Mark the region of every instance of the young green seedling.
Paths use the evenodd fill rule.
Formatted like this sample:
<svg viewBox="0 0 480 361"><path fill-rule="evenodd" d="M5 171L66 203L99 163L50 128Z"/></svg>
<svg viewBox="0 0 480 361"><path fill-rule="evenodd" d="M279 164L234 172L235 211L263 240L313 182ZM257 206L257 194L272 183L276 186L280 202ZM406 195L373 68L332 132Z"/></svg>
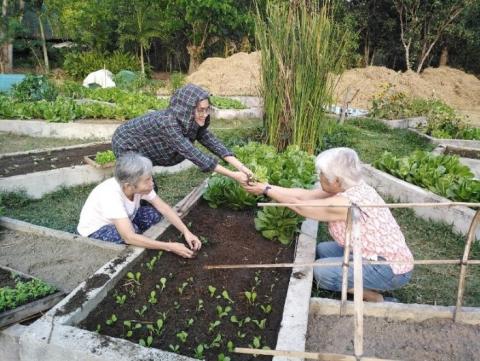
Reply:
<svg viewBox="0 0 480 361"><path fill-rule="evenodd" d="M222 339L222 336L219 332L214 339L213 339L208 348L216 348L220 347Z"/></svg>
<svg viewBox="0 0 480 361"><path fill-rule="evenodd" d="M139 344L142 346L146 347L150 347L151 346L153 342L153 338L152 336L148 336L145 341L143 338L139 340Z"/></svg>
<svg viewBox="0 0 480 361"><path fill-rule="evenodd" d="M131 281L138 285L141 285L140 281L141 277L141 273L140 272L136 272L135 274L132 272L128 272L127 274L127 278Z"/></svg>
<svg viewBox="0 0 480 361"><path fill-rule="evenodd" d="M143 305L141 309L135 309L135 313L136 313L141 317L143 317L144 314L147 310L148 309L146 305Z"/></svg>
<svg viewBox="0 0 480 361"><path fill-rule="evenodd" d="M242 333L241 331L237 331L237 337L241 339L245 338L246 334L247 333Z"/></svg>
<svg viewBox="0 0 480 361"><path fill-rule="evenodd" d="M157 260L163 255L163 251L159 251L157 255Z"/></svg>
<svg viewBox="0 0 480 361"><path fill-rule="evenodd" d="M132 327L132 322L129 320L125 320L123 323L124 327L126 330L127 331L125 336L127 337L127 338L132 336L133 335L133 331L142 327L143 326L139 323L137 323Z"/></svg>
<svg viewBox="0 0 480 361"><path fill-rule="evenodd" d="M203 344L199 344L194 350L195 354L195 358L198 359L203 360L205 356L204 355L204 346Z"/></svg>
<svg viewBox="0 0 480 361"><path fill-rule="evenodd" d="M147 325L147 329L152 332L158 336L163 332L164 322L164 320L162 319L158 319L155 324L151 324Z"/></svg>
<svg viewBox="0 0 480 361"><path fill-rule="evenodd" d="M260 307L265 314L267 314L271 313L272 309L272 306L269 304L265 305L260 305Z"/></svg>
<svg viewBox="0 0 480 361"><path fill-rule="evenodd" d="M184 331L183 331L176 333L176 337L183 343L185 343L187 339L188 335L188 333Z"/></svg>
<svg viewBox="0 0 480 361"><path fill-rule="evenodd" d="M211 243L209 239L208 238L204 236L200 236L199 238L202 244L203 245L207 245L207 246Z"/></svg>
<svg viewBox="0 0 480 361"><path fill-rule="evenodd" d="M169 344L169 348L172 352L177 353L179 350L180 346L177 344L175 345Z"/></svg>
<svg viewBox="0 0 480 361"><path fill-rule="evenodd" d="M209 325L208 333L210 333L217 327L221 324L221 322L217 320L213 322L208 323L210 324Z"/></svg>
<svg viewBox="0 0 480 361"><path fill-rule="evenodd" d="M228 291L224 290L223 289L222 296L223 298L228 301L232 304L235 302L230 298L230 297L228 293Z"/></svg>
<svg viewBox="0 0 480 361"><path fill-rule="evenodd" d="M188 282L183 282L181 286L177 288L178 291L180 295L182 295L185 288L188 284Z"/></svg>
<svg viewBox="0 0 480 361"><path fill-rule="evenodd" d="M216 290L217 289L213 286L209 285L208 288L210 295L210 297L214 297Z"/></svg>
<svg viewBox="0 0 480 361"><path fill-rule="evenodd" d="M227 344L227 348L228 352L232 353L233 352L235 347L232 341L228 341Z"/></svg>
<svg viewBox="0 0 480 361"><path fill-rule="evenodd" d="M97 324L95 332L98 333L101 331L101 325L99 324Z"/></svg>
<svg viewBox="0 0 480 361"><path fill-rule="evenodd" d="M187 327L189 327L193 325L194 323L194 318L191 318L187 320L186 323Z"/></svg>
<svg viewBox="0 0 480 361"><path fill-rule="evenodd" d="M204 303L202 299L199 299L198 302L196 309L197 312L199 312L203 310L204 308Z"/></svg>
<svg viewBox="0 0 480 361"><path fill-rule="evenodd" d="M226 356L222 353L221 352L218 356L218 361L231 361L231 358L227 356Z"/></svg>
<svg viewBox="0 0 480 361"><path fill-rule="evenodd" d="M117 304L122 305L125 303L126 299L126 295L122 294L123 295L116 295L115 298Z"/></svg>
<svg viewBox="0 0 480 361"><path fill-rule="evenodd" d="M174 309L178 310L180 307L180 305L178 301L174 301Z"/></svg>
<svg viewBox="0 0 480 361"><path fill-rule="evenodd" d="M256 324L261 330L264 330L266 325L266 321L268 320L264 319L261 319L263 320L259 321L255 319L253 319L252 322Z"/></svg>
<svg viewBox="0 0 480 361"><path fill-rule="evenodd" d="M251 291L245 291L244 294L247 299L247 300L250 305L254 305L257 297L257 293L252 289Z"/></svg>
<svg viewBox="0 0 480 361"><path fill-rule="evenodd" d="M228 315L228 313L232 310L230 306L225 306L227 307L223 308L219 305L217 305L216 310L217 314L220 319Z"/></svg>
<svg viewBox="0 0 480 361"><path fill-rule="evenodd" d="M151 291L149 297L148 302L152 305L157 303L156 292L157 291Z"/></svg>
<svg viewBox="0 0 480 361"><path fill-rule="evenodd" d="M117 319L117 316L114 314L112 314L109 319L107 319L105 323L110 326L116 323Z"/></svg>
<svg viewBox="0 0 480 361"><path fill-rule="evenodd" d="M261 282L260 277L261 271L257 271L256 273L255 271L255 275L254 279L255 283L255 287L258 287L259 286Z"/></svg>
<svg viewBox="0 0 480 361"><path fill-rule="evenodd" d="M160 278L160 290L161 292L165 289L167 280L165 277L161 277L163 278Z"/></svg>
<svg viewBox="0 0 480 361"><path fill-rule="evenodd" d="M150 261L146 263L147 268L151 271L153 271L153 269L157 260L157 258L155 255Z"/></svg>

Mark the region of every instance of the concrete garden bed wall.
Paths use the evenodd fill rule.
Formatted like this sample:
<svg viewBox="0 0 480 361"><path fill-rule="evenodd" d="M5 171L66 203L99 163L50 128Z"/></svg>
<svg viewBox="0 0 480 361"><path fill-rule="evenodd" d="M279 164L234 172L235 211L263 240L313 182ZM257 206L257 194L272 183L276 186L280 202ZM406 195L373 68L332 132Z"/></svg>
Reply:
<svg viewBox="0 0 480 361"><path fill-rule="evenodd" d="M391 120L381 119L380 121L384 124L391 128L407 129L412 132L413 132L426 139L431 143L440 145L440 144L458 147L466 147L480 149L480 141L476 140L451 139L435 138L425 134L416 128L427 125L427 119L424 117L415 117L413 118L408 118Z"/></svg>
<svg viewBox="0 0 480 361"><path fill-rule="evenodd" d="M63 187L70 187L101 182L105 179L113 176L113 168L97 168L90 165L76 165L71 167L66 167L36 172L25 174L21 174L8 177L0 177L0 191L7 192L11 192L24 190L31 198L40 198L45 194L59 189ZM186 160L172 167L155 166L153 169L154 174L179 172L194 166L190 161ZM90 143L81 145L48 149L49 152L68 150L80 150L100 143ZM1 155L1 158L12 156L34 155L48 150L36 150L27 152L19 152Z"/></svg>
<svg viewBox="0 0 480 361"><path fill-rule="evenodd" d="M365 163L363 167L364 176L367 183L374 187L379 192L384 195L389 196L401 202L451 202L451 201L422 188L399 179L393 176L379 170ZM450 224L456 232L466 235L470 226L475 211L467 207L456 206L452 207L440 207L436 208L432 207L413 208L416 214L425 219L429 219ZM476 238L480 240L480 230L477 229Z"/></svg>
<svg viewBox="0 0 480 361"><path fill-rule="evenodd" d="M98 305L119 279L123 277L129 267L140 259L145 250L129 246L130 252L119 257L106 264L73 291L60 303L37 321L25 329L9 328L0 335L11 347L16 340L15 350L9 349L10 354L17 355L19 360L29 361L77 359L86 361L93 360L162 360L189 361L194 359L157 349L149 349L125 340L102 335L81 329L76 326ZM312 268L303 269L294 269L290 278L276 349L304 350L312 279ZM295 262L308 262L314 259L317 222L305 221L302 227L302 232L299 237L296 252ZM182 215L195 203L191 200L202 196L198 190L183 200L183 205L176 205ZM168 225L165 221L147 231L149 235L158 237ZM80 299L81 307L72 307L72 304L77 304ZM275 358L275 360L287 360L282 358ZM288 360L301 360L294 358L289 358Z"/></svg>

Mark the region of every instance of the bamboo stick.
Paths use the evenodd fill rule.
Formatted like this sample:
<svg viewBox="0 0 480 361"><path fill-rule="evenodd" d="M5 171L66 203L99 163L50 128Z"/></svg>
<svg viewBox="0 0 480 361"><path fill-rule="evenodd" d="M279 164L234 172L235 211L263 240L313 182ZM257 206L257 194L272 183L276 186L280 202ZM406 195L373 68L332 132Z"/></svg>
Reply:
<svg viewBox="0 0 480 361"><path fill-rule="evenodd" d="M355 204L361 208L399 208L422 207L444 207L463 206L475 208L480 208L480 203L458 202L443 202L435 203L396 203L374 204ZM301 203L274 203L257 203L257 206L262 207L309 207L332 208L348 208L353 205L329 205L317 204L317 205Z"/></svg>
<svg viewBox="0 0 480 361"><path fill-rule="evenodd" d="M216 265L208 265L204 266L204 269L212 270L213 269L238 269L261 268L283 268L306 267L318 267L341 266L344 264L338 261L334 262L324 262L320 263L316 262L306 263L284 263L262 264L238 264L234 265L230 264ZM454 265L461 264L462 260L455 259L451 260L415 260L411 262L403 261L375 261L363 260L362 265L380 265L403 264L426 265ZM465 262L468 265L480 265L480 260L469 260Z"/></svg>
<svg viewBox="0 0 480 361"><path fill-rule="evenodd" d="M470 252L471 246L475 238L476 230L480 221L480 210L477 210L475 215L472 220L467 237L467 241L465 245L464 252L462 259L460 271L459 282L456 305L454 313L454 320L456 323L457 318L462 306L464 294L465 282L466 273L467 269L468 259Z"/></svg>
<svg viewBox="0 0 480 361"><path fill-rule="evenodd" d="M351 239L352 223L352 208L348 208L347 219L344 250L342 276L341 302L340 309L340 316L344 315L346 311L347 292L348 286L348 272L349 268L350 248Z"/></svg>
<svg viewBox="0 0 480 361"><path fill-rule="evenodd" d="M354 272L354 326L355 324L354 333L354 353L357 358L360 358L363 354L363 280L362 257L362 247L360 227L360 209L357 207L352 207L352 219L351 236L353 248Z"/></svg>
<svg viewBox="0 0 480 361"><path fill-rule="evenodd" d="M261 355L283 357L299 358L326 361L390 361L394 361L394 360L369 357L362 357L358 359L356 356L330 353L307 352L299 351L269 350L261 349L246 348L242 348L236 347L234 350L235 353L257 355Z"/></svg>

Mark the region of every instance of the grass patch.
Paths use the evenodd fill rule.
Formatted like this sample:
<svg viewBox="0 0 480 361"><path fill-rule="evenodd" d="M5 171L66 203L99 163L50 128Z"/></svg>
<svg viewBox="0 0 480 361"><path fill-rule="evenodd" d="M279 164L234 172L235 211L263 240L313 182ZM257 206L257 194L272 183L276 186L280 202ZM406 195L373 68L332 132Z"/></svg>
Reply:
<svg viewBox="0 0 480 361"><path fill-rule="evenodd" d="M36 200L28 198L24 193L6 193L2 194L2 198L5 216L29 222L38 225L73 233L76 229L82 207L92 189L97 185L92 185L75 187L62 189L58 191L50 193L41 198ZM172 206L184 197L208 175L195 168L190 169L174 174L156 175L155 178L158 188L158 194L162 199Z"/></svg>
<svg viewBox="0 0 480 361"><path fill-rule="evenodd" d="M412 209L393 209L392 212L403 232L407 242L416 260L427 259L460 259L463 253L466 237L453 232L451 226L437 222L427 221L415 216ZM404 303L413 303L437 305L454 305L456 301L460 265L430 265L428 266L415 266L411 282L404 287L390 293ZM480 267L472 264L468 269L464 306L480 307ZM312 297L322 297L340 299L340 294L319 289L314 285L312 292ZM322 241L331 240L325 223L321 223L319 229L317 240ZM475 242L472 248L470 259L480 259L480 242Z"/></svg>
<svg viewBox="0 0 480 361"><path fill-rule="evenodd" d="M325 137L321 150L336 147L349 147L355 149L358 153L361 160L366 163L371 163L379 158L386 150L398 156L405 156L418 149L429 151L433 150L434 146L425 139L414 133L404 129L391 129L381 122L371 119L365 118L348 122L347 124L334 126L330 132Z"/></svg>
<svg viewBox="0 0 480 361"><path fill-rule="evenodd" d="M0 132L0 154L16 152L31 151L29 150L43 149L82 144L99 141L95 139L68 139L60 138L38 137L32 137L23 135L19 135L11 133Z"/></svg>

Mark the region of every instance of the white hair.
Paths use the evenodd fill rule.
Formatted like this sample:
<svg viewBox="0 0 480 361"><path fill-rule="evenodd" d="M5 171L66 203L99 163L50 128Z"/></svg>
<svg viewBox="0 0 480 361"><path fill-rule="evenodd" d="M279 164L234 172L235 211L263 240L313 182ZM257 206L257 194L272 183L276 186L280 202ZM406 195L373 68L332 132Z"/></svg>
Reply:
<svg viewBox="0 0 480 361"><path fill-rule="evenodd" d="M334 182L336 177L338 178L343 188L347 189L358 184L361 180L362 176L362 167L357 153L351 148L340 147L326 150L319 154L316 158L315 164L318 175L323 174L329 182Z"/></svg>
<svg viewBox="0 0 480 361"><path fill-rule="evenodd" d="M151 160L137 153L132 152L128 152L121 155L116 161L114 175L117 181L122 185L128 183L135 186L142 176L148 175L152 175L152 164Z"/></svg>

